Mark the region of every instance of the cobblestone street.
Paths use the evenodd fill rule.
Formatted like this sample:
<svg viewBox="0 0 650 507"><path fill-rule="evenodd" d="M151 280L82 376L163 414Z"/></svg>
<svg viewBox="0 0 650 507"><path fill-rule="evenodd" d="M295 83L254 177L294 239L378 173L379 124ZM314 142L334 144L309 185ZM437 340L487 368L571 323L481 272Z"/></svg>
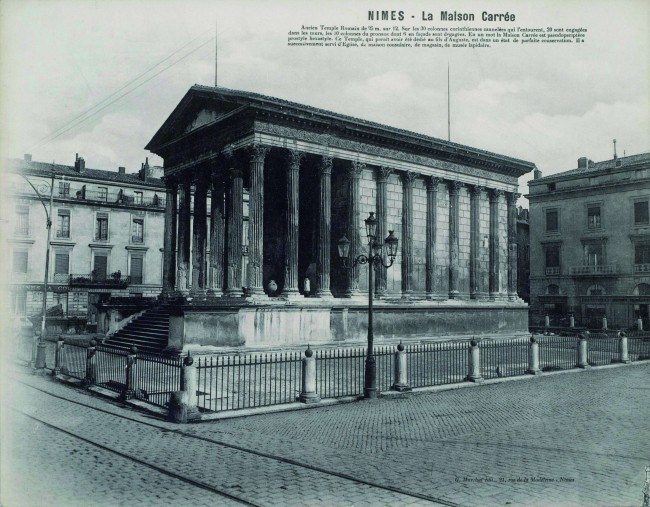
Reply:
<svg viewBox="0 0 650 507"><path fill-rule="evenodd" d="M517 381L304 410L177 426L38 376L16 373L7 410L3 410L4 424L13 427L12 438L3 439L3 505L229 505L237 501L257 505L527 505L641 506L646 466L650 464L650 363L549 375Z"/></svg>

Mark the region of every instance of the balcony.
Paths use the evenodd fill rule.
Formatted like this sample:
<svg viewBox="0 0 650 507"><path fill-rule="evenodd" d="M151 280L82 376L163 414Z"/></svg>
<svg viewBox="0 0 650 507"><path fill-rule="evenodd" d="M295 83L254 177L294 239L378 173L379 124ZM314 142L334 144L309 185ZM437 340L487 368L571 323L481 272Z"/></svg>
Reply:
<svg viewBox="0 0 650 507"><path fill-rule="evenodd" d="M650 273L650 264L646 263L642 264L635 264L634 267L634 272L637 273Z"/></svg>
<svg viewBox="0 0 650 507"><path fill-rule="evenodd" d="M130 282L130 277L124 276L118 271L110 275L106 275L98 273L82 274L73 274L69 275L69 283L70 287L107 288L117 288L122 289L127 287Z"/></svg>
<svg viewBox="0 0 650 507"><path fill-rule="evenodd" d="M617 265L613 264L609 265L602 265L574 266L570 267L570 275L575 276L610 276L618 274L618 270Z"/></svg>
<svg viewBox="0 0 650 507"><path fill-rule="evenodd" d="M548 276L553 276L560 275L560 267L546 267L545 270L545 275Z"/></svg>

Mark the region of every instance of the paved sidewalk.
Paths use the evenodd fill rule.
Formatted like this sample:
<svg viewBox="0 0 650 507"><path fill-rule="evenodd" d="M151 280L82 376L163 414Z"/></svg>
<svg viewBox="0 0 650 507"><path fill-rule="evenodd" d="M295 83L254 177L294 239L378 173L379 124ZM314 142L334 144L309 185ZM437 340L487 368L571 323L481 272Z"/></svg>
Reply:
<svg viewBox="0 0 650 507"><path fill-rule="evenodd" d="M89 435L107 445L145 456L209 482L239 487L251 500L262 505L401 505L415 500L323 473L329 471L378 485L385 485L467 506L520 505L641 506L645 466L650 465L650 363L545 376L521 381L305 410L182 426L170 425L41 377L21 375L19 379L50 393L158 426L159 430L143 429L142 425L75 405L17 384L14 394L26 396L16 405L47 420ZM246 448L259 453L283 457L317 469L308 470L216 445L211 440ZM155 505L146 489L137 492L138 503L120 502L124 505ZM62 467L73 457L56 455ZM181 498L174 505L186 505Z"/></svg>

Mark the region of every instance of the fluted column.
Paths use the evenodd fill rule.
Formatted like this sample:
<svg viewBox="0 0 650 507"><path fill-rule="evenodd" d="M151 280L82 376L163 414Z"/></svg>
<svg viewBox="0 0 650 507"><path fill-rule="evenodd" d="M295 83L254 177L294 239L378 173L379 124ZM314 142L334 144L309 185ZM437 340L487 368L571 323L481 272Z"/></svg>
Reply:
<svg viewBox="0 0 650 507"><path fill-rule="evenodd" d="M318 284L316 292L316 297L331 297L330 284L330 259L331 217L331 178L333 161L331 157L324 156L319 167L320 181L319 188L320 192L319 205L319 220L317 244L317 270Z"/></svg>
<svg viewBox="0 0 650 507"><path fill-rule="evenodd" d="M287 203L288 201L286 232L285 259L285 274L283 294L292 297L299 295L298 276L299 220L299 179L300 163L304 154L294 150L290 150L288 154L287 179Z"/></svg>
<svg viewBox="0 0 650 507"><path fill-rule="evenodd" d="M428 300L436 299L439 291L439 286L436 282L435 269L436 271L435 260L436 224L437 218L437 197L438 185L442 179L436 177L426 177L426 184L427 197L426 230L426 296Z"/></svg>
<svg viewBox="0 0 650 507"><path fill-rule="evenodd" d="M194 297L201 298L205 297L206 293L206 258L207 236L207 211L206 207L208 182L200 178L196 183L194 197L194 213L192 243L192 280L191 293Z"/></svg>
<svg viewBox="0 0 650 507"><path fill-rule="evenodd" d="M361 252L361 246L359 232L359 221L360 181L362 172L366 165L357 161L351 161L348 170L348 183L349 195L348 208L349 212L348 217L348 225L350 245L349 258L353 264L352 268L348 269L348 285L345 294L346 297L351 297L359 294L359 267L353 261Z"/></svg>
<svg viewBox="0 0 650 507"><path fill-rule="evenodd" d="M470 271L469 275L470 293L471 299L478 299L480 290L480 278L479 271L480 261L479 257L480 241L480 197L484 188L478 185L470 186Z"/></svg>
<svg viewBox="0 0 650 507"><path fill-rule="evenodd" d="M376 185L377 189L376 200L377 216L378 222L377 231L378 241L383 242L388 234L388 214L387 191L387 185L388 179L393 170L388 167L382 166L377 170L376 177ZM380 297L386 294L387 288L387 269L381 265L377 267L376 290L376 296Z"/></svg>
<svg viewBox="0 0 650 507"><path fill-rule="evenodd" d="M507 216L508 238L508 299L512 301L517 300L517 251L518 247L517 242L517 229L516 231L517 218L516 201L521 195L517 193L506 193L507 203Z"/></svg>
<svg viewBox="0 0 650 507"><path fill-rule="evenodd" d="M491 189L489 199L490 211L489 215L490 231L489 256L490 275L489 276L489 296L491 300L497 299L499 292L500 269L499 254L498 213L499 197L504 194L502 190Z"/></svg>
<svg viewBox="0 0 650 507"><path fill-rule="evenodd" d="M165 218L164 227L163 271L163 295L168 295L174 290L176 279L176 256L177 228L177 199L178 185L174 180L165 178L166 192Z"/></svg>
<svg viewBox="0 0 650 507"><path fill-rule="evenodd" d="M459 196L460 188L464 185L460 182L456 181L451 181L448 183L450 204L449 205L449 299L457 299L459 296L458 284L459 272Z"/></svg>
<svg viewBox="0 0 650 507"><path fill-rule="evenodd" d="M248 254L248 291L252 296L264 296L263 279L264 210L264 160L270 148L256 145L250 149L250 175L251 179L249 197Z"/></svg>
<svg viewBox="0 0 650 507"><path fill-rule="evenodd" d="M210 232L210 254L208 284L208 296L218 296L222 295L224 286L225 235L224 183L222 175L216 172L212 174L211 191Z"/></svg>
<svg viewBox="0 0 650 507"><path fill-rule="evenodd" d="M243 295L241 279L242 261L243 209L243 182L242 173L239 169L231 168L229 174L229 187L227 195L227 264L226 295L235 297Z"/></svg>
<svg viewBox="0 0 650 507"><path fill-rule="evenodd" d="M183 294L188 294L189 290L189 283L190 243L190 227L191 185L190 181L185 180L178 183L179 195L179 204L177 265L176 290Z"/></svg>
<svg viewBox="0 0 650 507"><path fill-rule="evenodd" d="M402 174L402 186L403 190L402 197L402 234L403 238L402 245L402 278L401 282L402 288L402 297L409 297L413 291L413 267L414 263L413 252L413 186L417 173L408 171Z"/></svg>

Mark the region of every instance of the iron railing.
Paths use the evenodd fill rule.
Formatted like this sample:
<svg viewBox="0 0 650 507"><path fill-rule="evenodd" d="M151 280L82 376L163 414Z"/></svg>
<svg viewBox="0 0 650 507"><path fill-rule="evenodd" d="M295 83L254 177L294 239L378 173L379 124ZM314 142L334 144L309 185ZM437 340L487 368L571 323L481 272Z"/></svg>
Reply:
<svg viewBox="0 0 650 507"><path fill-rule="evenodd" d="M181 379L182 359L178 357L167 357L156 354L138 353L136 361L137 365L137 388L134 392L134 397L162 407L167 406L172 393L181 389Z"/></svg>
<svg viewBox="0 0 650 507"><path fill-rule="evenodd" d="M407 373L409 387L423 387L462 382L468 374L468 342L441 342L409 345L404 348L407 355Z"/></svg>
<svg viewBox="0 0 650 507"><path fill-rule="evenodd" d="M506 340L484 340L480 342L481 356L481 369L483 377L487 379L502 377L507 377L524 375L528 369L528 351L530 342L526 339L510 339Z"/></svg>
<svg viewBox="0 0 650 507"><path fill-rule="evenodd" d="M550 371L568 369L574 368L577 363L577 348L578 338L575 336L545 335L535 336L539 346L539 366L542 371Z"/></svg>
<svg viewBox="0 0 650 507"><path fill-rule="evenodd" d="M348 396L356 396L363 393L366 350L362 348L348 348L316 351L316 390L322 398L334 398Z"/></svg>
<svg viewBox="0 0 650 507"><path fill-rule="evenodd" d="M69 376L80 380L84 380L86 376L87 352L87 344L77 343L67 338L64 343L65 365L65 369L61 372Z"/></svg>
<svg viewBox="0 0 650 507"><path fill-rule="evenodd" d="M588 352L587 356L588 364L594 366L599 366L609 364L619 359L619 339L617 333L591 333L586 340L588 341L587 348Z"/></svg>
<svg viewBox="0 0 650 507"><path fill-rule="evenodd" d="M68 282L71 287L95 287L118 288L124 288L128 286L130 282L130 277L117 272L109 275L106 275L97 273L81 274L77 274L65 275L69 278L64 281Z"/></svg>

